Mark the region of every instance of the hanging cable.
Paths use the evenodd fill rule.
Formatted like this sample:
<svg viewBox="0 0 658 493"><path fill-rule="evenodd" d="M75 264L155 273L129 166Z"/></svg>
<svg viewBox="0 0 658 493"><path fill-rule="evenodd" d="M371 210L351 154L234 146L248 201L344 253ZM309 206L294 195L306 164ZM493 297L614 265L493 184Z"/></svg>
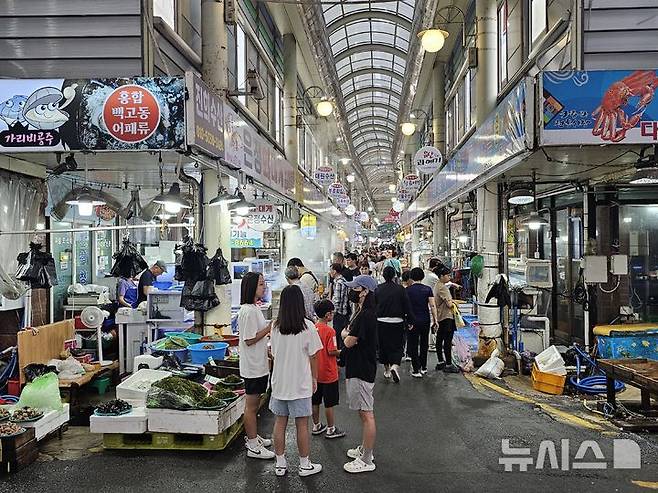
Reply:
<svg viewBox="0 0 658 493"><path fill-rule="evenodd" d="M604 293L609 294L614 293L618 288L620 286L621 276L617 276L617 281L615 286L611 290L607 290L603 288L601 284L598 285L599 289Z"/></svg>

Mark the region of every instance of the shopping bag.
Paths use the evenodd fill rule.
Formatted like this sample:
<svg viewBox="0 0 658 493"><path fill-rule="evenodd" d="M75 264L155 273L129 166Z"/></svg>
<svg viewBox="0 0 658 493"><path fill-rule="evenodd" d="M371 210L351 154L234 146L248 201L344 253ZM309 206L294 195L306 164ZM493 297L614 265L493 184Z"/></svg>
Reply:
<svg viewBox="0 0 658 493"><path fill-rule="evenodd" d="M463 318L460 313L458 308L457 305L453 304L452 310L456 327L457 329L462 328L466 325Z"/></svg>

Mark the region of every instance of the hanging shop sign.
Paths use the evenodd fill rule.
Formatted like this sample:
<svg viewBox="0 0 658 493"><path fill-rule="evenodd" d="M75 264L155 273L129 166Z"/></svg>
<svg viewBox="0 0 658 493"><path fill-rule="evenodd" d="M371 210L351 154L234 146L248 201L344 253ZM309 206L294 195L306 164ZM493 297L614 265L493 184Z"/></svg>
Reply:
<svg viewBox="0 0 658 493"><path fill-rule="evenodd" d="M198 75L188 71L185 76L189 97L186 103L186 113L187 135L188 144L210 156L218 158L224 157L224 125L223 104L220 98Z"/></svg>
<svg viewBox="0 0 658 493"><path fill-rule="evenodd" d="M185 84L182 78L167 77L157 78L138 77L133 78L93 79L34 79L0 80L0 152L43 152L83 150L114 151L179 149L185 148Z"/></svg>
<svg viewBox="0 0 658 493"><path fill-rule="evenodd" d="M238 224L231 224L231 231L230 248L262 248L263 244L263 232L252 229L248 226L248 222L246 220Z"/></svg>
<svg viewBox="0 0 658 493"><path fill-rule="evenodd" d="M260 204L252 211L251 211L247 217L247 224L253 230L262 232L270 230L276 222L277 216L277 208L272 204Z"/></svg>
<svg viewBox="0 0 658 493"><path fill-rule="evenodd" d="M397 219L400 215L400 212L397 211L393 208L391 208L388 213L388 215L393 217Z"/></svg>
<svg viewBox="0 0 658 493"><path fill-rule="evenodd" d="M635 144L649 144L658 142L658 98L653 97L658 85L658 70L602 70L600 71L578 71L544 72L542 76L542 103L543 113L541 135L541 143L545 145L569 145L614 143Z"/></svg>
<svg viewBox="0 0 658 493"><path fill-rule="evenodd" d="M416 152L414 159L414 165L420 174L433 174L442 168L443 162L443 157L440 150L432 146L425 146Z"/></svg>
<svg viewBox="0 0 658 493"><path fill-rule="evenodd" d="M224 103L224 123L225 161L231 165L241 169L245 173L261 184L272 189L285 196L290 196L295 190L295 182L298 168L284 158L284 156L273 148L270 142L261 136L228 105Z"/></svg>
<svg viewBox="0 0 658 493"><path fill-rule="evenodd" d="M341 195L337 197L336 198L336 204L340 209L344 209L350 205L351 203L351 199L346 195Z"/></svg>
<svg viewBox="0 0 658 493"><path fill-rule="evenodd" d="M329 166L321 166L315 171L314 176L315 181L320 185L324 187L329 185L335 182L336 178L336 174L334 170Z"/></svg>
<svg viewBox="0 0 658 493"><path fill-rule="evenodd" d="M414 193L419 191L421 186L421 180L419 176L415 174L407 174L402 180L400 184L400 188L403 188L410 191L410 192Z"/></svg>
<svg viewBox="0 0 658 493"><path fill-rule="evenodd" d="M302 238L314 240L317 236L317 216L310 214L306 214L308 215L303 215L300 221L300 234Z"/></svg>
<svg viewBox="0 0 658 493"><path fill-rule="evenodd" d="M327 193L329 197L336 199L337 197L346 195L346 191L344 187L341 183L338 182L334 182L328 186Z"/></svg>
<svg viewBox="0 0 658 493"><path fill-rule="evenodd" d="M452 156L440 172L436 173L424 189L401 215L400 220L403 225L410 224L429 211L448 202L473 189L485 179L489 174L512 166L529 154L534 142L534 115L533 111L534 91L534 81L530 78L525 78L509 93L476 131Z"/></svg>
<svg viewBox="0 0 658 493"><path fill-rule="evenodd" d="M412 198L412 193L408 190L404 188L399 188L397 191L397 198L399 202L405 203L409 202Z"/></svg>

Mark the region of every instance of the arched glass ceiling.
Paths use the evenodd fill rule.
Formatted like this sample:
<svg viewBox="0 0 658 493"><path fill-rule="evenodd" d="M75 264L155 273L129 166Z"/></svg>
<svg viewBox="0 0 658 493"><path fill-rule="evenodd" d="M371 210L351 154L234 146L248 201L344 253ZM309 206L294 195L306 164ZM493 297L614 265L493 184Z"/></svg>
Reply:
<svg viewBox="0 0 658 493"><path fill-rule="evenodd" d="M390 163L392 144L396 130L403 82L406 70L411 28L416 0L409 0L369 3L351 3L347 0L341 4L323 5L324 18L339 79L353 143L361 163L375 169L375 164ZM382 166L378 166L377 176L381 179L392 175Z"/></svg>

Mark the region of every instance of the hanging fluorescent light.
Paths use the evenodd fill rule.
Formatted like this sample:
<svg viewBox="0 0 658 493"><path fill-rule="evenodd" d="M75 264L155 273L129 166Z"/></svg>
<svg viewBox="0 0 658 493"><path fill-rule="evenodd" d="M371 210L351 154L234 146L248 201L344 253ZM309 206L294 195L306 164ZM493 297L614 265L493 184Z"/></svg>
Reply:
<svg viewBox="0 0 658 493"><path fill-rule="evenodd" d="M389 184L388 186L388 190L390 193L394 193L396 190L396 185L394 184Z"/></svg>
<svg viewBox="0 0 658 493"><path fill-rule="evenodd" d="M340 160L341 164L346 165L350 162L351 162L351 159L349 158L341 158Z"/></svg>
<svg viewBox="0 0 658 493"><path fill-rule="evenodd" d="M508 203L515 205L526 205L534 202L534 193L529 187L521 186L511 191L508 198Z"/></svg>
<svg viewBox="0 0 658 493"><path fill-rule="evenodd" d="M84 187L76 192L73 198L66 201L66 204L77 206L79 216L91 216L93 212L94 207L104 205L107 203L95 195L92 190L87 187Z"/></svg>
<svg viewBox="0 0 658 493"><path fill-rule="evenodd" d="M414 123L410 122L404 122L406 123L402 123L401 128L402 133L406 136L410 136L414 134L416 130L416 126Z"/></svg>
<svg viewBox="0 0 658 493"><path fill-rule="evenodd" d="M461 233L458 237L459 242L463 244L465 244L470 240L470 236L468 232L468 231L463 230Z"/></svg>
<svg viewBox="0 0 658 493"><path fill-rule="evenodd" d="M396 199L394 202L392 207L395 212L402 212L405 208L405 204L402 202L401 202Z"/></svg>
<svg viewBox="0 0 658 493"><path fill-rule="evenodd" d="M369 206L367 209L368 212L373 212L373 210L374 210L372 206Z"/></svg>
<svg viewBox="0 0 658 493"><path fill-rule="evenodd" d="M229 210L234 212L240 216L246 216L250 210L256 208L256 205L246 200L244 194L240 191L237 192L238 201L231 204L228 208Z"/></svg>
<svg viewBox="0 0 658 493"><path fill-rule="evenodd" d="M446 38L449 36L449 32L436 28L419 31L418 36L421 40L421 44L424 49L428 52L433 53L440 51L443 47L445 43Z"/></svg>
<svg viewBox="0 0 658 493"><path fill-rule="evenodd" d="M349 183L353 183L355 180L355 175L353 174L348 174L346 177L347 182Z"/></svg>
<svg viewBox="0 0 658 493"><path fill-rule="evenodd" d="M550 226L550 223L536 211L532 211L526 219L521 224L527 225L529 229L534 230L538 230L544 226Z"/></svg>
<svg viewBox="0 0 658 493"><path fill-rule="evenodd" d="M178 214L182 208L188 209L192 207L189 201L182 197L180 189L180 185L178 182L174 182L167 193L156 196L153 200L153 202L163 205L166 212L174 214Z"/></svg>
<svg viewBox="0 0 658 493"><path fill-rule="evenodd" d="M353 204L349 204L345 209L345 214L348 216L353 216L356 212L356 208Z"/></svg>
<svg viewBox="0 0 658 493"><path fill-rule="evenodd" d="M279 223L281 230L291 230L297 227L298 225L294 219L292 214L292 210L288 204L283 204L282 217Z"/></svg>

